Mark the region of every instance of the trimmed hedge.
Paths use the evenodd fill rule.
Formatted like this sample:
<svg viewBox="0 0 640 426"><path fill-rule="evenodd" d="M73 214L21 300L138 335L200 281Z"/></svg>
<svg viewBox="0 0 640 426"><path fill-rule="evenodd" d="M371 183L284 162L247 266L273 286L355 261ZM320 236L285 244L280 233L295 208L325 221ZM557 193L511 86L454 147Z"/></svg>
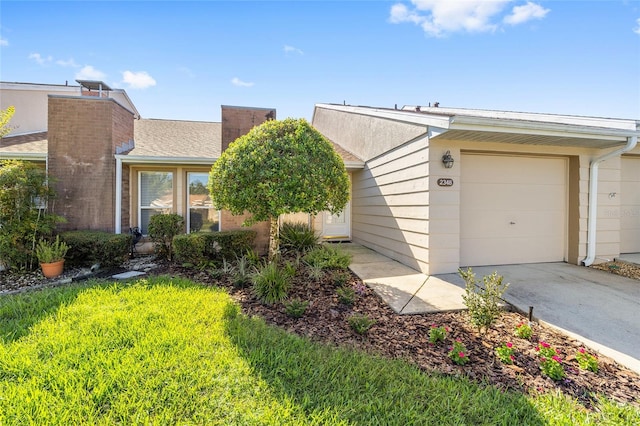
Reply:
<svg viewBox="0 0 640 426"><path fill-rule="evenodd" d="M60 238L71 247L66 256L66 262L71 266L88 266L97 263L104 267L118 266L127 260L131 250L132 238L131 234L114 234L102 231L82 230L77 231L68 231L60 234Z"/></svg>
<svg viewBox="0 0 640 426"><path fill-rule="evenodd" d="M246 253L252 246L257 233L253 230L232 230L212 233L193 233L174 236L173 247L176 262L189 263L196 265L206 261L228 259L233 259Z"/></svg>

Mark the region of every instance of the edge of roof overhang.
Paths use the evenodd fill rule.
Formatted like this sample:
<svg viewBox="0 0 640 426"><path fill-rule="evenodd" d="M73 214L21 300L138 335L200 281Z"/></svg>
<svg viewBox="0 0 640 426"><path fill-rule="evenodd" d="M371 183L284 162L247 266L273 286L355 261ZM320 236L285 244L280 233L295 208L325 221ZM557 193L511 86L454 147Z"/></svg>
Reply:
<svg viewBox="0 0 640 426"><path fill-rule="evenodd" d="M47 161L47 153L29 152L0 152L0 160L28 160L32 161L36 160Z"/></svg>
<svg viewBox="0 0 640 426"><path fill-rule="evenodd" d="M625 124L627 128L621 125L616 128L604 127L579 126L571 124L498 119L494 118L461 116L452 116L449 126L446 130L483 131L487 132L510 133L546 136L567 137L613 141L626 142L627 137L640 136L637 122L631 120L625 121L615 120L616 124Z"/></svg>
<svg viewBox="0 0 640 426"><path fill-rule="evenodd" d="M142 156L132 156L124 154L119 154L114 157L126 164L148 164L171 165L206 165L211 166L218 158L201 157L199 158L189 157L164 157Z"/></svg>

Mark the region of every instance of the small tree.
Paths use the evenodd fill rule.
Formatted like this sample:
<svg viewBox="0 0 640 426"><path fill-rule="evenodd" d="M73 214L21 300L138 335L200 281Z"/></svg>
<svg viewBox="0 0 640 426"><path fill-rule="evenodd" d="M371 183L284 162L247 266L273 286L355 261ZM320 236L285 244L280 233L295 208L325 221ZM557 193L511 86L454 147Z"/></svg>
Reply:
<svg viewBox="0 0 640 426"><path fill-rule="evenodd" d="M237 215L248 212L252 215L244 224L249 225L259 221L270 220L269 259L273 258L278 252L278 217L283 214L301 212L316 214L321 211L340 212L347 204L349 193L349 182L344 163L329 141L325 138L305 120L289 118L281 121L270 120L254 128L247 134L233 142L212 167L208 186L212 199L217 208L226 209Z"/></svg>
<svg viewBox="0 0 640 426"><path fill-rule="evenodd" d="M1 256L0 261L6 262L11 269L32 269L37 263L35 259L35 253L36 242L42 237L51 235L57 223L61 222L64 218L47 212L48 201L54 197L54 191L48 183L45 170L33 163L14 160L0 161L0 250Z"/></svg>

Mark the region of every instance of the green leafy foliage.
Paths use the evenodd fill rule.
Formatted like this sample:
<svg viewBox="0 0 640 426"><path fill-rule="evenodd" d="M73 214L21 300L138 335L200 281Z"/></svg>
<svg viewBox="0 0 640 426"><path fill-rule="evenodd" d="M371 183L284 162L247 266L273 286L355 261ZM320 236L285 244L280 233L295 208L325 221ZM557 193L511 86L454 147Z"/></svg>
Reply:
<svg viewBox="0 0 640 426"><path fill-rule="evenodd" d="M61 241L58 235L55 240L51 241L43 239L39 241L36 247L36 255L40 263L51 263L60 261L65 259L69 246L63 241Z"/></svg>
<svg viewBox="0 0 640 426"><path fill-rule="evenodd" d="M588 353L584 348L580 348L576 354L575 357L578 364L581 369L586 370L597 373L599 368L598 358L593 354Z"/></svg>
<svg viewBox="0 0 640 426"><path fill-rule="evenodd" d="M218 209L227 209L233 214L251 213L246 225L261 221L271 220L269 255L271 259L278 253L277 230L277 218L283 214L299 212L314 214L326 210L336 214L345 207L349 196L349 179L343 162L329 141L303 119L286 119L281 121L271 120L253 128L249 133L235 140L212 166L208 185L212 200Z"/></svg>
<svg viewBox="0 0 640 426"><path fill-rule="evenodd" d="M455 364L460 365L464 365L470 361L468 351L465 345L461 341L457 340L453 342L453 346L449 349L448 356Z"/></svg>
<svg viewBox="0 0 640 426"><path fill-rule="evenodd" d="M472 269L469 267L467 271L459 270L459 275L465 280L465 293L462 297L469 314L471 323L477 328L479 333L486 332L500 315L502 310L499 304L502 296L509 284L502 284L503 278L495 272L483 278L483 287L479 286Z"/></svg>
<svg viewBox="0 0 640 426"><path fill-rule="evenodd" d="M354 305L356 298L356 293L354 288L347 285L339 287L336 291L336 293L340 302L347 305Z"/></svg>
<svg viewBox="0 0 640 426"><path fill-rule="evenodd" d="M444 341L447 337L448 331L447 327L443 325L439 326L433 324L429 331L429 343L434 344Z"/></svg>
<svg viewBox="0 0 640 426"><path fill-rule="evenodd" d="M252 275L253 291L257 298L262 302L268 304L272 304L280 302L286 299L292 282L292 278L295 273L295 268L291 265L286 265L282 268L275 262L270 262L256 270L256 272Z"/></svg>
<svg viewBox="0 0 640 426"><path fill-rule="evenodd" d="M5 109L0 111L0 138L8 134L12 129L8 124L15 112L15 106L9 106Z"/></svg>
<svg viewBox="0 0 640 426"><path fill-rule="evenodd" d="M293 318L299 318L303 316L307 309L309 305L309 301L304 301L296 298L284 303L285 309L287 315Z"/></svg>
<svg viewBox="0 0 640 426"><path fill-rule="evenodd" d="M169 261L173 260L173 240L175 236L184 233L184 221L183 217L177 214L158 214L151 217L149 224L149 235L155 245L156 254L169 260Z"/></svg>
<svg viewBox="0 0 640 426"><path fill-rule="evenodd" d="M363 335L367 333L370 328L374 325L376 321L363 314L355 313L348 317L348 323L352 329L358 334Z"/></svg>
<svg viewBox="0 0 640 426"><path fill-rule="evenodd" d="M347 269L351 261L352 256L344 251L337 245L323 244L309 252L302 258L307 264L325 269Z"/></svg>
<svg viewBox="0 0 640 426"><path fill-rule="evenodd" d="M184 234L175 236L172 243L176 261L196 265L211 261L220 262L224 259L235 259L239 257L246 256L250 263L253 263L253 259L257 256L252 251L253 243L257 234L254 230L243 229L241 230L224 231L211 233L198 233Z"/></svg>
<svg viewBox="0 0 640 426"><path fill-rule="evenodd" d="M280 248L283 250L303 253L312 249L318 245L319 236L305 223L283 223L279 231Z"/></svg>
<svg viewBox="0 0 640 426"><path fill-rule="evenodd" d="M52 186L48 184L45 169L33 163L13 160L1 160L0 165L0 228L0 262L4 262L8 267L14 270L30 270L37 266L35 251L35 247L38 240L51 236L57 223L64 222L63 218L49 212L47 207L49 201L53 199L55 195Z"/></svg>
<svg viewBox="0 0 640 426"><path fill-rule="evenodd" d="M114 234L102 231L86 230L77 230L64 232L60 234L60 238L70 246L69 250L66 257L66 263L73 266L88 266L97 263L104 267L120 266L129 256L133 237L129 234Z"/></svg>
<svg viewBox="0 0 640 426"><path fill-rule="evenodd" d="M533 332L532 327L528 324L523 322L523 323L518 324L515 328L514 334L518 337L526 340L530 340L532 338Z"/></svg>

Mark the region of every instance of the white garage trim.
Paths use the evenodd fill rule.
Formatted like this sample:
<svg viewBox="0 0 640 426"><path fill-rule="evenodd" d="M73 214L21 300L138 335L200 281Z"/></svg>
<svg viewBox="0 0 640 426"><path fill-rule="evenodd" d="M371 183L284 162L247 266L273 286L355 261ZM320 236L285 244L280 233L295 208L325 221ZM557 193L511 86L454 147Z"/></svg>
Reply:
<svg viewBox="0 0 640 426"><path fill-rule="evenodd" d="M460 266L471 266L564 261L566 257L568 188L568 159L561 157L545 157L462 153L461 158L460 238Z"/></svg>
<svg viewBox="0 0 640 426"><path fill-rule="evenodd" d="M621 194L620 217L621 242L620 253L635 253L640 252L640 157L621 157Z"/></svg>

